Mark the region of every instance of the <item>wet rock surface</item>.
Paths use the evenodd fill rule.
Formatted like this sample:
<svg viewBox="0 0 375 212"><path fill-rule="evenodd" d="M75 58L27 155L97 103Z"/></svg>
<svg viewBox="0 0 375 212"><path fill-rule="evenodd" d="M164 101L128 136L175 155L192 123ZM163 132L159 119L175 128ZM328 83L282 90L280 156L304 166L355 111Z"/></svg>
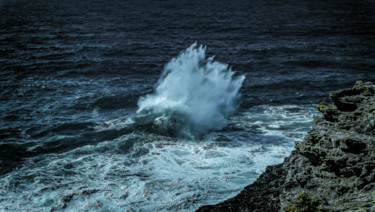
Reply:
<svg viewBox="0 0 375 212"><path fill-rule="evenodd" d="M286 158L282 164L267 167L266 171L252 184L244 188L242 192L234 197L216 205L203 206L197 211L375 211L375 94L375 85L370 82L357 81L353 88L335 91L330 93L330 98L333 104L321 103L317 106L322 115L314 118L313 129L305 136L304 140L295 144L295 150Z"/></svg>

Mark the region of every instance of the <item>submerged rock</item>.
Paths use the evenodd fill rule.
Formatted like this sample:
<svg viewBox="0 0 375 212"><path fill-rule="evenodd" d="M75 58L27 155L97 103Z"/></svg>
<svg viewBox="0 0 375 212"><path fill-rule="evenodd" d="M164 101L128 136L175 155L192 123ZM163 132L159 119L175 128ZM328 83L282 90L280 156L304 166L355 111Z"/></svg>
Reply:
<svg viewBox="0 0 375 212"><path fill-rule="evenodd" d="M330 98L333 104L322 103L317 106L323 117L314 117L313 129L305 136L304 140L295 144L295 148L282 164L267 167L266 171L252 184L244 188L242 192L234 197L216 205L203 206L197 211L358 211L375 211L375 94L375 85L370 82L357 81L353 88L330 92Z"/></svg>

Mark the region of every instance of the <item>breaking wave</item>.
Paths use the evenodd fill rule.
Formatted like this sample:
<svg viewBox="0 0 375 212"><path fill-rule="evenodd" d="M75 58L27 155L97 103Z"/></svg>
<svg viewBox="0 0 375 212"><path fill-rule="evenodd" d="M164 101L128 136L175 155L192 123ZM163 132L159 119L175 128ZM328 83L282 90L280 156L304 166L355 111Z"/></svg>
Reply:
<svg viewBox="0 0 375 212"><path fill-rule="evenodd" d="M138 108L137 112L132 118L135 125L145 127L159 133L175 136L188 137L193 138L207 133L211 131L223 129L227 124L227 120L235 111L238 105L239 91L246 76L233 76L236 74L225 64L214 61L214 57L206 58L206 48L202 46L197 47L196 42L184 51L180 53L178 57L171 60L165 67L156 86L154 93L141 97L138 102Z"/></svg>

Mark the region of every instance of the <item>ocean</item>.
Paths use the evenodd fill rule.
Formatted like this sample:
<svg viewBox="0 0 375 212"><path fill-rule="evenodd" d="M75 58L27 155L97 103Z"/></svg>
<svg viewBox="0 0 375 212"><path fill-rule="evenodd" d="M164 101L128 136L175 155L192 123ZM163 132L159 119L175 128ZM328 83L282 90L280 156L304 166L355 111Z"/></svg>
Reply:
<svg viewBox="0 0 375 212"><path fill-rule="evenodd" d="M0 211L193 211L203 205L218 203L239 193L243 187L251 183L270 165L280 163L311 128L314 115L319 115L315 106L322 101L329 102L328 91L351 87L358 80L375 82L375 3L371 1L259 1L175 1L171 0L145 1L96 0L90 1L51 1L1 0L0 6Z"/></svg>

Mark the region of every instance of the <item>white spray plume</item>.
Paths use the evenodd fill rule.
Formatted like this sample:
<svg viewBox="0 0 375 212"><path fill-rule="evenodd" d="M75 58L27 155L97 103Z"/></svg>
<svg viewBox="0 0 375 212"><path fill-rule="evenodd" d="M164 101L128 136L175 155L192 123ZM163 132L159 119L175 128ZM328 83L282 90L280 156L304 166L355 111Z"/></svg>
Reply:
<svg viewBox="0 0 375 212"><path fill-rule="evenodd" d="M213 57L206 58L205 52L206 48L201 46L199 48L195 43L184 51L180 53L178 57L171 60L165 67L158 82L154 93L141 98L138 102L139 108L137 112L138 118L133 119L140 125L152 124L154 130L158 130L162 133L170 133L178 136L193 137L204 134L210 131L223 129L227 124L227 119L236 111L236 101L239 97L239 90L245 77L243 76L234 77L234 72L225 64L213 61Z"/></svg>

